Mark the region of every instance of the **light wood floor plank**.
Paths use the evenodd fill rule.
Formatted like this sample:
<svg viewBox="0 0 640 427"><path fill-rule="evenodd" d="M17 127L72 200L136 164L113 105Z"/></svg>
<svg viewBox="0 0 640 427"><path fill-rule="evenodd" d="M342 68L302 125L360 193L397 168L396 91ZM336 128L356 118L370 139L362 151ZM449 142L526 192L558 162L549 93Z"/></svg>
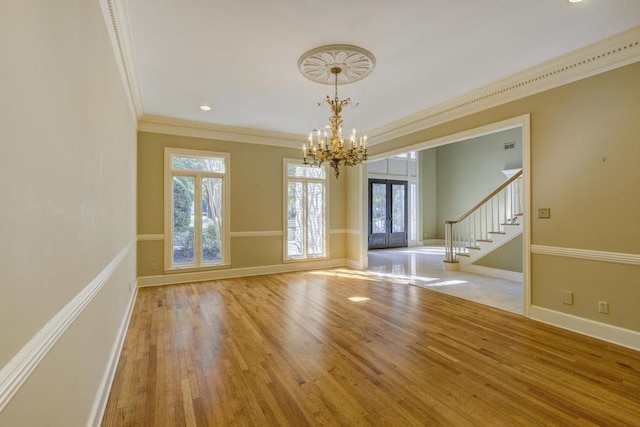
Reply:
<svg viewBox="0 0 640 427"><path fill-rule="evenodd" d="M140 289L105 415L103 426L223 426L446 425L563 425L640 425L640 353L523 318L523 317L389 279L346 270L329 270L232 279L212 282ZM368 298L355 303L350 297Z"/></svg>

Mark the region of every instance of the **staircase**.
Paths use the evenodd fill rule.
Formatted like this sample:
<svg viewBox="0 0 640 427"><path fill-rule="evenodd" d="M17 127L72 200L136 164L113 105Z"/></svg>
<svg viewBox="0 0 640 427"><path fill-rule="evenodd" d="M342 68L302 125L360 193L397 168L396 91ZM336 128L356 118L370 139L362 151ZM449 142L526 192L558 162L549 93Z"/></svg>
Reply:
<svg viewBox="0 0 640 427"><path fill-rule="evenodd" d="M445 267L449 270L458 270L460 266L472 264L494 250L505 244L522 233L523 191L523 182L522 171L520 170L456 221L445 221Z"/></svg>

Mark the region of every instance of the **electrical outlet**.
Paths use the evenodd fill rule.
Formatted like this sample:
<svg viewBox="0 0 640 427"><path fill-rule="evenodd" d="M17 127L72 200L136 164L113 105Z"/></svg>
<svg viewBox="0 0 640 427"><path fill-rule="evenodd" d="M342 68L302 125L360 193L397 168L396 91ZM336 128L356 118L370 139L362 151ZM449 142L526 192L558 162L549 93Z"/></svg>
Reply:
<svg viewBox="0 0 640 427"><path fill-rule="evenodd" d="M571 291L563 291L562 294L562 303L568 305L573 305L573 292Z"/></svg>
<svg viewBox="0 0 640 427"><path fill-rule="evenodd" d="M609 309L608 302L604 301L599 301L598 304L598 312L600 313L607 314L609 313Z"/></svg>
<svg viewBox="0 0 640 427"><path fill-rule="evenodd" d="M150 270L152 271L156 271L157 266L155 262L151 262L153 263L150 263Z"/></svg>
<svg viewBox="0 0 640 427"><path fill-rule="evenodd" d="M543 219L549 219L550 217L550 208L539 208L538 211L538 218Z"/></svg>

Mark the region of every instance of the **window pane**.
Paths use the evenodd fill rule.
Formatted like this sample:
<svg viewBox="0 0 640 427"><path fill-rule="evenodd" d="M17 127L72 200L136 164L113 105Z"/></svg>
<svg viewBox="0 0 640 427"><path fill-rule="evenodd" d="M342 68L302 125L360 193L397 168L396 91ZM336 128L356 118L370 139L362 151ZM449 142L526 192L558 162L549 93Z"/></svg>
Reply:
<svg viewBox="0 0 640 427"><path fill-rule="evenodd" d="M294 164L288 164L287 167L287 177L295 177L299 178L304 177L321 179L325 178L325 168L304 165Z"/></svg>
<svg viewBox="0 0 640 427"><path fill-rule="evenodd" d="M305 166L292 164L288 164L290 165L287 165L287 176L290 177L304 177L304 172Z"/></svg>
<svg viewBox="0 0 640 427"><path fill-rule="evenodd" d="M405 212L406 190L406 186L404 185L392 184L392 231L393 233L405 231Z"/></svg>
<svg viewBox="0 0 640 427"><path fill-rule="evenodd" d="M386 184L376 183L372 183L372 210L371 214L372 220L372 233L386 233L386 221L387 215L386 208L387 204L386 197Z"/></svg>
<svg viewBox="0 0 640 427"><path fill-rule="evenodd" d="M194 225L193 221L194 203L195 181L194 177L183 177L179 176L173 178L173 264L189 264L194 263Z"/></svg>
<svg viewBox="0 0 640 427"><path fill-rule="evenodd" d="M308 183L308 255L324 255L324 237L325 233L324 216L325 209L324 202L324 184L320 183Z"/></svg>
<svg viewBox="0 0 640 427"><path fill-rule="evenodd" d="M222 205L223 195L222 193L223 183L223 178L202 178L202 230L202 262L213 262L222 260L223 215Z"/></svg>
<svg viewBox="0 0 640 427"><path fill-rule="evenodd" d="M224 173L225 169L224 159L220 158L188 157L190 156L172 156L172 169L213 172Z"/></svg>
<svg viewBox="0 0 640 427"><path fill-rule="evenodd" d="M416 241L418 237L417 236L417 201L417 185L414 183L410 183L409 188L409 241Z"/></svg>
<svg viewBox="0 0 640 427"><path fill-rule="evenodd" d="M325 169L320 167L307 167L306 170L306 177L312 178L323 179L325 178Z"/></svg>
<svg viewBox="0 0 640 427"><path fill-rule="evenodd" d="M288 238L287 247L287 257L303 256L304 235L303 188L302 182L288 182L287 220L288 227L287 234Z"/></svg>

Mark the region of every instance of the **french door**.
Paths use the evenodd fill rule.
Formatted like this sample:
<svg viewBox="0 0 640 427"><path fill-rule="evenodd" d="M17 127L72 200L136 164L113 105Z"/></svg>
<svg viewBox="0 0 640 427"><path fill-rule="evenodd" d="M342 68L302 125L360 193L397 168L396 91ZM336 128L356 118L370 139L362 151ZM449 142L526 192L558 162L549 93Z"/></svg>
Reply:
<svg viewBox="0 0 640 427"><path fill-rule="evenodd" d="M403 247L408 246L407 220L407 205L408 185L407 181L402 181L375 179L369 179L369 206L368 249Z"/></svg>

